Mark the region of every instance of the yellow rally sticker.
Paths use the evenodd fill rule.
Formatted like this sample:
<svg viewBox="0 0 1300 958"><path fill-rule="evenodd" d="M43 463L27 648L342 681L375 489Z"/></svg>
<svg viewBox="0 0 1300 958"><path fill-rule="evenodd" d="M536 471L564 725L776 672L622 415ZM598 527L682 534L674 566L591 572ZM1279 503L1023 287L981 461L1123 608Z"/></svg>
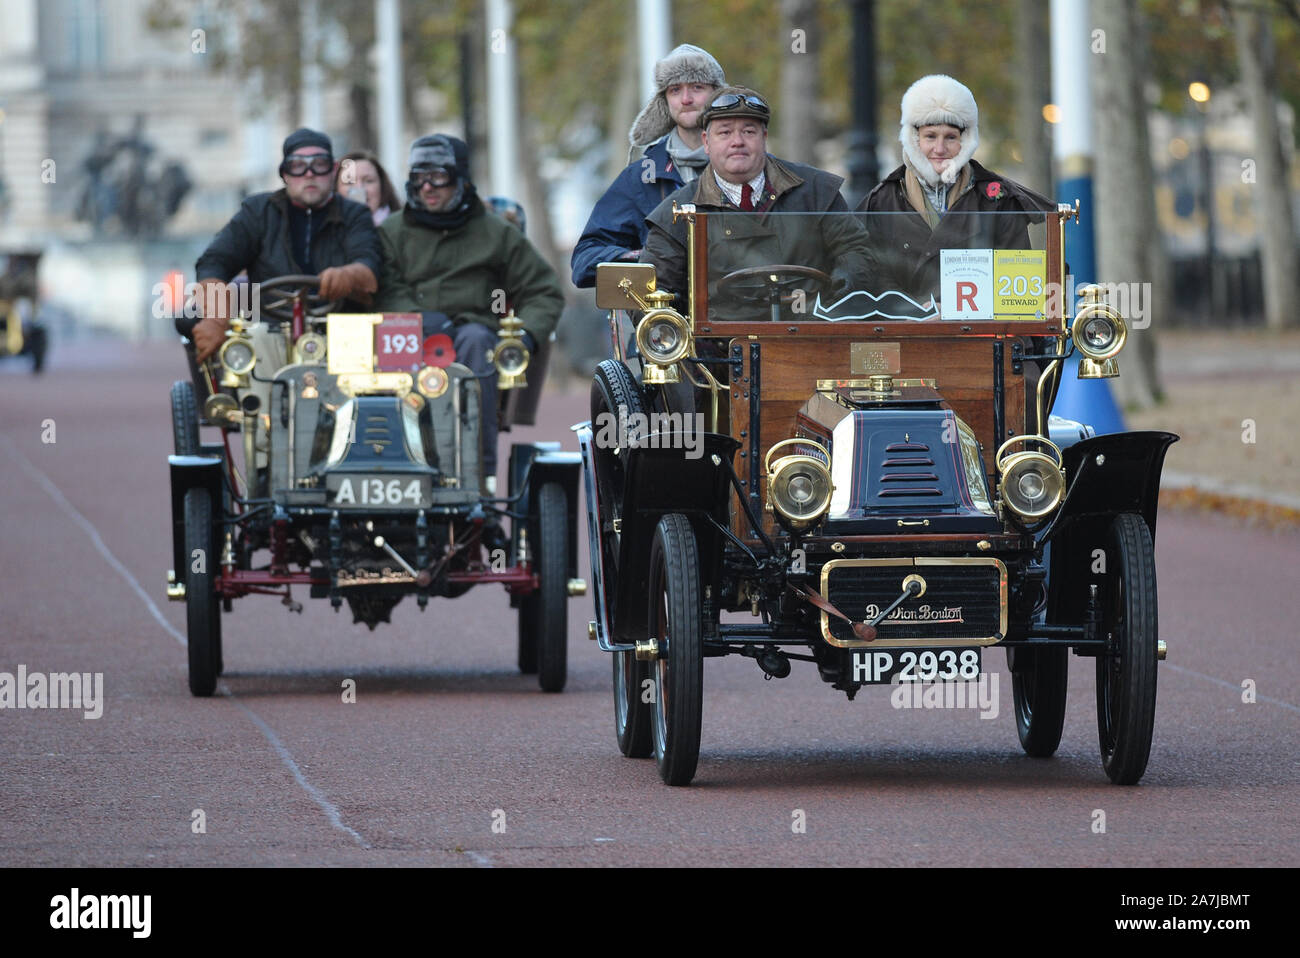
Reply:
<svg viewBox="0 0 1300 958"><path fill-rule="evenodd" d="M1031 320L1042 318L1046 304L1046 252L1030 250L996 250L994 254L994 311L999 319L1012 320L1016 319Z"/></svg>
<svg viewBox="0 0 1300 958"><path fill-rule="evenodd" d="M374 369L374 326L383 320L381 314L331 314L327 321L327 349L328 369L331 374L358 373L372 373Z"/></svg>

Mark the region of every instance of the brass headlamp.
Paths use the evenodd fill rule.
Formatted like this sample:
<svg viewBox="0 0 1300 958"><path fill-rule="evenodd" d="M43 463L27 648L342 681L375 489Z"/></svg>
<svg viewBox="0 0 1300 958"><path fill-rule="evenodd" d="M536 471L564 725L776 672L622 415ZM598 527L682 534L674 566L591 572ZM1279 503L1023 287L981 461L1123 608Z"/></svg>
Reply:
<svg viewBox="0 0 1300 958"><path fill-rule="evenodd" d="M527 386L525 372L530 362L531 355L521 336L523 329L523 322L511 312L501 319L499 341L490 356L498 372L498 389L505 390Z"/></svg>
<svg viewBox="0 0 1300 958"><path fill-rule="evenodd" d="M1042 435L1024 435L1011 437L999 447L995 459L1001 478L1001 497L1004 504L1016 519L1024 523L1034 523L1048 516L1059 507L1065 492L1065 476L1060 448ZM1013 445L1036 443L1052 454L1024 449L1018 452L1007 452Z"/></svg>
<svg viewBox="0 0 1300 958"><path fill-rule="evenodd" d="M1079 288L1080 305L1071 328L1072 339L1082 355L1078 371L1078 379L1114 378L1119 375L1118 365L1114 358L1124 346L1127 336L1127 327L1124 319L1117 309L1104 302L1104 288L1095 284L1089 284Z"/></svg>
<svg viewBox="0 0 1300 958"><path fill-rule="evenodd" d="M670 308L659 306L648 311L637 325L636 338L637 348L644 362L644 383L649 384L677 383L681 381L678 363L691 352L692 342L690 326L682 315ZM651 297L669 298L669 294L651 293Z"/></svg>
<svg viewBox="0 0 1300 958"><path fill-rule="evenodd" d="M809 439L797 438L780 441L772 446L765 457L764 468L767 475L767 510L773 513L781 524L791 531L799 531L816 525L830 508L833 487L829 466L829 455L823 447ZM796 450L773 461L773 455L783 448L792 446Z"/></svg>
<svg viewBox="0 0 1300 958"><path fill-rule="evenodd" d="M248 386L248 377L256 363L256 353L252 341L243 331L242 323L237 320L232 323L232 331L220 348L219 357L224 371L220 383L222 387L238 388Z"/></svg>

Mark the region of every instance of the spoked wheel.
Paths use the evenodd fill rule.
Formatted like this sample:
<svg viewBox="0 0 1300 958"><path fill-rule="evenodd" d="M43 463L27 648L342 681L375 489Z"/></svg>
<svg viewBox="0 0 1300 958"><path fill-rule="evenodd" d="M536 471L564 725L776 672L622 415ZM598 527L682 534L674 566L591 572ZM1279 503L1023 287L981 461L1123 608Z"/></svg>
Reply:
<svg viewBox="0 0 1300 958"><path fill-rule="evenodd" d="M185 569L189 684L192 695L204 698L213 694L217 677L222 670L221 655L220 608L212 582L219 557L215 555L211 499L207 489L197 487L186 490L184 502Z"/></svg>
<svg viewBox="0 0 1300 958"><path fill-rule="evenodd" d="M1012 675L1014 708L1020 744L1029 756L1041 758L1051 757L1058 748L1063 729L1068 681L1068 648L1041 647L1029 648L1008 649L1009 660L1014 652Z"/></svg>
<svg viewBox="0 0 1300 958"><path fill-rule="evenodd" d="M602 426L607 423L616 428L604 435L618 435L617 427L620 411L629 420L644 414L645 406L641 391L627 367L617 360L604 360L597 367L591 391L591 419L597 440L594 452L597 493L599 502L601 561L606 602L611 622L615 621L620 535L614 528L615 522L621 519L625 477L624 461L625 451L600 442ZM638 661L633 653L615 652L613 656L613 683L616 736L620 750L626 757L643 758L651 755L651 706L644 694L649 673L646 663Z"/></svg>
<svg viewBox="0 0 1300 958"><path fill-rule="evenodd" d="M567 613L568 547L567 498L561 484L552 482L542 486L536 497L531 534L539 584L538 590L521 605L521 615L530 604L535 608L537 669L541 690L548 692L563 691L567 676Z"/></svg>
<svg viewBox="0 0 1300 958"><path fill-rule="evenodd" d="M650 559L648 619L651 637L658 642L658 657L650 664L653 683L653 744L660 775L668 785L688 785L696 772L700 745L702 709L703 648L698 552L693 530L686 516L671 513L659 521L653 538Z"/></svg>
<svg viewBox="0 0 1300 958"><path fill-rule="evenodd" d="M172 384L170 395L174 438L174 453L180 456L194 456L200 453L200 444L198 410L193 385L187 381L177 381Z"/></svg>
<svg viewBox="0 0 1300 958"><path fill-rule="evenodd" d="M1136 784L1143 775L1148 761L1153 732L1156 693L1158 632L1156 583L1153 544L1148 527L1139 515L1122 513L1112 522L1107 551L1108 568L1102 588L1104 597L1102 629L1107 639L1107 651L1097 657L1097 695L1099 742L1104 768L1113 783L1123 785Z"/></svg>

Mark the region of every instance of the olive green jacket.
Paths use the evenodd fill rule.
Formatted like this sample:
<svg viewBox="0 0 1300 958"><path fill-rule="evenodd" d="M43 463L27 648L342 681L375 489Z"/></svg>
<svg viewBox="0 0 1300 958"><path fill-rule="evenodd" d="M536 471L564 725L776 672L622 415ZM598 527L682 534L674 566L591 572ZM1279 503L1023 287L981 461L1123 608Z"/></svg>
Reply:
<svg viewBox="0 0 1300 958"><path fill-rule="evenodd" d="M476 322L496 330L507 308L512 308L539 345L549 339L565 303L557 274L515 226L485 210L472 215L462 227L442 231L410 222L401 212L388 217L379 228L383 258L376 309L387 312L442 311L456 323Z"/></svg>

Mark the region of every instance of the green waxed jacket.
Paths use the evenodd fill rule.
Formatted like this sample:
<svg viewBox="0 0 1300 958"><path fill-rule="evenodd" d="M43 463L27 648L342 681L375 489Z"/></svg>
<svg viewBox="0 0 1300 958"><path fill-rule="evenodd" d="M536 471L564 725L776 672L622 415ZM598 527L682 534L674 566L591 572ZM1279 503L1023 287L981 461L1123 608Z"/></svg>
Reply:
<svg viewBox="0 0 1300 958"><path fill-rule="evenodd" d="M565 302L558 276L517 227L481 208L463 226L449 230L434 229L410 221L402 212L388 217L379 228L383 259L376 309L383 312L442 311L456 323L476 322L497 330L505 307L511 307L538 344L545 342L556 326Z"/></svg>

